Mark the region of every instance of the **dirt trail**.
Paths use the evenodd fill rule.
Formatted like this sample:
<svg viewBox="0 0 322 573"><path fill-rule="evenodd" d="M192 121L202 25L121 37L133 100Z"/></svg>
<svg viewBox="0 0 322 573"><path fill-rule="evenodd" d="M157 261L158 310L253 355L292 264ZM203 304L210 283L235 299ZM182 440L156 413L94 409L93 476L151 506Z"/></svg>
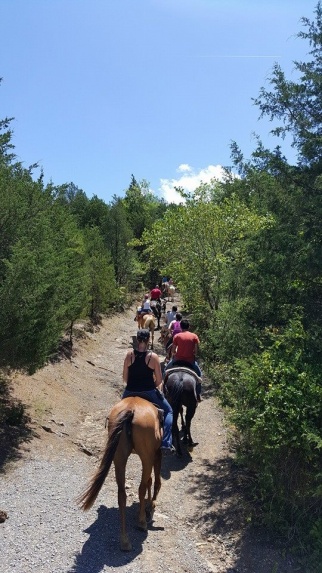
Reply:
<svg viewBox="0 0 322 573"><path fill-rule="evenodd" d="M25 467L31 473L39 470L36 503L43 504L37 515L49 509L56 492L48 492L55 484L52 468L57 468L70 490L65 515L70 515L64 538L59 542L63 518L58 517L66 509L56 500L55 506L56 518L47 515L49 534L54 529L56 534L55 553L51 557L52 565L45 566L34 560L33 573L57 573L61 571L79 573L110 571L148 573L152 571L196 573L204 572L227 573L239 572L256 573L294 573L295 567L258 534L245 525L245 517L237 480L227 442L227 433L222 412L205 381L203 399L192 422L192 436L197 445L191 453L186 452L181 459L171 456L164 458L162 464L162 486L153 523L146 534L136 529L140 468L137 456L131 456L127 469L128 529L134 548L130 553L121 553L118 548L118 534L119 530L116 487L113 472L108 477L92 510L85 514L74 507L74 498L83 488L97 463L106 440L105 420L108 410L120 397L122 390L122 367L126 350L132 344L136 331L133 308L106 319L96 331L88 333L81 329L71 358L47 366L32 376L17 375L12 383L15 396L27 405L35 438L20 447L21 459L6 466L4 494L0 504L10 518L0 525L7 541L8 554L14 539L22 535L20 550L26 563L30 555L41 553L43 532L32 533L31 539L35 546L26 548L26 529L15 531L17 513L24 514L23 500L15 500L15 508L10 507L12 481L19 483ZM155 350L164 360L164 352L155 332ZM3 571L30 572L27 567L20 569L12 565ZM57 499L65 499L65 494L59 493ZM14 495L19 496L19 486Z"/></svg>

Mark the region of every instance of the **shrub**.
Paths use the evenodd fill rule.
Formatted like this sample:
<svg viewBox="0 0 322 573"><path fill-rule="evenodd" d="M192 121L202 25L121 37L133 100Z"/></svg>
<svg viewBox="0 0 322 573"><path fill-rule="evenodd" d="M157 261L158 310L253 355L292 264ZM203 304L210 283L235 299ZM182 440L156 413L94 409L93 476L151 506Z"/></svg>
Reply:
<svg viewBox="0 0 322 573"><path fill-rule="evenodd" d="M322 441L322 419L321 414L322 392L320 373L307 359L306 347L309 341L299 318L292 319L284 332L272 331L268 332L267 345L258 353L249 358L236 360L233 374L223 390L223 396L231 412L231 418L241 436L239 457L256 476L256 486L254 493L260 502L265 522L281 529L286 528L293 533L306 531L308 535L322 512L322 490L320 484L322 465L321 459Z"/></svg>

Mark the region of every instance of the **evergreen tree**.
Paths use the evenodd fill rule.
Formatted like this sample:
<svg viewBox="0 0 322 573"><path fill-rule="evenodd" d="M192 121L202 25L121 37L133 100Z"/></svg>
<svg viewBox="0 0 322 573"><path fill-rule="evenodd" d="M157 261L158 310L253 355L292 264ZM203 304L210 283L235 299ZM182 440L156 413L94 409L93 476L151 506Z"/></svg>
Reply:
<svg viewBox="0 0 322 573"><path fill-rule="evenodd" d="M115 275L118 286L134 287L139 279L140 271L137 256L134 250L130 245L133 235L127 216L127 211L124 204L124 200L114 196L111 205L109 223L106 233L107 242L110 247L115 269Z"/></svg>
<svg viewBox="0 0 322 573"><path fill-rule="evenodd" d="M87 260L86 266L89 278L90 307L89 314L93 320L97 320L98 315L105 312L117 302L118 298L115 278L114 273L114 268L110 254L105 245L104 240L98 227L87 227L84 232L85 237Z"/></svg>

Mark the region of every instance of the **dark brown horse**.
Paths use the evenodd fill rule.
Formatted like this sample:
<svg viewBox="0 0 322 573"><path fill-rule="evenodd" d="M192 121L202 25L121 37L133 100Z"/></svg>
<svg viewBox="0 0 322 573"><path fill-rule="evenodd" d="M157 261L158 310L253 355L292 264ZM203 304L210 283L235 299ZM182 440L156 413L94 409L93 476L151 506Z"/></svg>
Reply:
<svg viewBox="0 0 322 573"><path fill-rule="evenodd" d="M147 531L147 513L152 521L157 498L161 485L161 479L160 475L162 454L160 449L162 438L162 426L160 412L152 403L139 397L129 397L122 400L113 407L108 416L108 438L105 450L99 466L84 492L76 500L83 510L87 510L91 508L108 474L113 461L115 466L115 476L118 487L118 501L120 513L121 532L120 545L121 550L128 551L132 548L126 528L126 520L125 515L126 503L125 477L127 460L131 453L135 453L139 455L142 465L142 473L139 494L140 507L138 524L140 529ZM154 470L154 486L153 497L151 496L152 480L152 470ZM146 505L146 493L148 494Z"/></svg>
<svg viewBox="0 0 322 573"><path fill-rule="evenodd" d="M192 370L187 367L181 366L177 366L170 369L166 372L164 383L165 390L165 394L173 409L173 422L172 431L173 441L178 455L181 456L182 452L179 434L178 421L179 413L181 417L183 435L183 442L188 444L188 448L192 448L194 444L191 434L191 422L195 414L198 403L196 389L196 385L199 378ZM187 408L184 419L183 407Z"/></svg>
<svg viewBox="0 0 322 573"><path fill-rule="evenodd" d="M157 328L160 329L160 322L162 311L162 305L160 300L154 300L150 303L152 311L157 321Z"/></svg>

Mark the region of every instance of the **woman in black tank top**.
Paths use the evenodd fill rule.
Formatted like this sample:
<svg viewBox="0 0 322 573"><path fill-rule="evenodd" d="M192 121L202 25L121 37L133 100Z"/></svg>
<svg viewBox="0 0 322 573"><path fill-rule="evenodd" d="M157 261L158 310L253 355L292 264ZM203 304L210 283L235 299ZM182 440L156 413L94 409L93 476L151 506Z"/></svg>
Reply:
<svg viewBox="0 0 322 573"><path fill-rule="evenodd" d="M137 349L128 351L124 360L123 377L126 387L122 397L135 396L139 396L152 402L160 408L164 410L164 432L162 444L162 448L172 450L172 428L173 414L171 406L164 397L161 367L159 358L157 354L148 350L150 331L146 329L142 329L137 332Z"/></svg>

